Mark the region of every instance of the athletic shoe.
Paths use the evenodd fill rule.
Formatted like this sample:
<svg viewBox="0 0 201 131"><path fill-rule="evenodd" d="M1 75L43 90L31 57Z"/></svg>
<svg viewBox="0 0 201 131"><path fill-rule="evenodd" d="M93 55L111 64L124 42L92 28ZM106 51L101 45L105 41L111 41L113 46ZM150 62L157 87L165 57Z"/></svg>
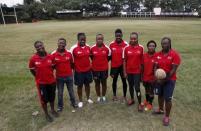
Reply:
<svg viewBox="0 0 201 131"><path fill-rule="evenodd" d="M97 100L98 104L101 100L101 97L98 97Z"/></svg>
<svg viewBox="0 0 201 131"><path fill-rule="evenodd" d="M148 103L145 107L146 108L143 110L148 111L152 110L153 106L152 105Z"/></svg>
<svg viewBox="0 0 201 131"><path fill-rule="evenodd" d="M164 111L158 108L158 109L155 110L151 113L154 115L159 115L164 114Z"/></svg>
<svg viewBox="0 0 201 131"><path fill-rule="evenodd" d="M89 98L87 101L89 104L93 104L93 101Z"/></svg>
<svg viewBox="0 0 201 131"><path fill-rule="evenodd" d="M131 99L127 101L128 106L130 106L134 104L136 102L132 99Z"/></svg>
<svg viewBox="0 0 201 131"><path fill-rule="evenodd" d="M59 117L59 115L56 111L52 111L51 114L55 117Z"/></svg>
<svg viewBox="0 0 201 131"><path fill-rule="evenodd" d="M72 104L73 109L74 108L78 108L78 106L75 102L75 104Z"/></svg>
<svg viewBox="0 0 201 131"><path fill-rule="evenodd" d="M104 102L106 102L106 97L104 95L102 98L103 103Z"/></svg>
<svg viewBox="0 0 201 131"><path fill-rule="evenodd" d="M118 101L118 97L117 96L113 96L113 100L112 98L113 101Z"/></svg>
<svg viewBox="0 0 201 131"><path fill-rule="evenodd" d="M120 100L121 103L123 104L127 103L127 98L126 97L122 97Z"/></svg>
<svg viewBox="0 0 201 131"><path fill-rule="evenodd" d="M141 112L144 110L144 105L142 103L138 105L138 111Z"/></svg>
<svg viewBox="0 0 201 131"><path fill-rule="evenodd" d="M150 104L145 100L144 99L143 105L146 106L148 104Z"/></svg>
<svg viewBox="0 0 201 131"><path fill-rule="evenodd" d="M62 112L63 109L62 108L58 108L57 111L58 112Z"/></svg>
<svg viewBox="0 0 201 131"><path fill-rule="evenodd" d="M170 119L168 118L170 117L164 116L163 119L163 125L165 126L169 126Z"/></svg>
<svg viewBox="0 0 201 131"><path fill-rule="evenodd" d="M79 102L78 105L79 108L82 108L83 106L83 102Z"/></svg>
<svg viewBox="0 0 201 131"><path fill-rule="evenodd" d="M45 116L46 120L49 122L53 122L53 119L49 114Z"/></svg>

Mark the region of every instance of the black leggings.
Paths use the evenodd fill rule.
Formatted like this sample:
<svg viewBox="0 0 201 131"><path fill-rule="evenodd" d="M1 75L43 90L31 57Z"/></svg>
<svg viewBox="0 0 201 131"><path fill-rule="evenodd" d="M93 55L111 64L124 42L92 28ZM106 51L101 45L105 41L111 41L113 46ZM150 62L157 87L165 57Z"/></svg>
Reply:
<svg viewBox="0 0 201 131"><path fill-rule="evenodd" d="M121 66L117 68L111 68L111 72L110 75L112 76L113 74L113 80L112 84L113 92L113 96L116 96L117 87L117 83L118 77L120 74L123 86L123 96L126 97L127 91L127 87L126 78L124 78L123 73L123 66Z"/></svg>
<svg viewBox="0 0 201 131"><path fill-rule="evenodd" d="M141 75L139 74L128 74L128 78L127 79L129 84L129 88L131 99L134 99L134 89L135 87L136 95L138 99L139 105L141 102L141 98L140 83Z"/></svg>

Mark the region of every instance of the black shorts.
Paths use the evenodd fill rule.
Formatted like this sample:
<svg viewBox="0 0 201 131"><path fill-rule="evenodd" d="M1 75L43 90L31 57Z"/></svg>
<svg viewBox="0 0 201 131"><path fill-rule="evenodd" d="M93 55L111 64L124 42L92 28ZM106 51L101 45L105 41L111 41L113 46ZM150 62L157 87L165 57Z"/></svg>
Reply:
<svg viewBox="0 0 201 131"><path fill-rule="evenodd" d="M76 72L75 70L74 75L74 84L78 86L83 86L83 84L90 84L93 80L92 72L91 71L83 72Z"/></svg>
<svg viewBox="0 0 201 131"><path fill-rule="evenodd" d="M149 89L154 90L154 82L147 82L143 81L143 86L146 88L151 88Z"/></svg>
<svg viewBox="0 0 201 131"><path fill-rule="evenodd" d="M108 70L104 71L93 71L93 75L94 81L95 79L98 80L103 80L107 79L108 75Z"/></svg>
<svg viewBox="0 0 201 131"><path fill-rule="evenodd" d="M41 103L43 103L54 102L55 98L56 84L57 83L52 83L54 84L39 84L39 93L41 101Z"/></svg>
<svg viewBox="0 0 201 131"><path fill-rule="evenodd" d="M110 75L113 76L111 75L115 76L119 76L117 75L121 74L119 75L123 77L123 66L119 66L121 67L117 67L113 68L113 66L110 71Z"/></svg>

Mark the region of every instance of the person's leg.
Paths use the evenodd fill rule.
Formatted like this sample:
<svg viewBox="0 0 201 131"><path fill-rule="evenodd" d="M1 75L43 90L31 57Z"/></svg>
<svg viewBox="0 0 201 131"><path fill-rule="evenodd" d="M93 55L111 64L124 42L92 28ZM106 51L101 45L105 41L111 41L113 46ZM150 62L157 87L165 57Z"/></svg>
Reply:
<svg viewBox="0 0 201 131"><path fill-rule="evenodd" d="M38 93L40 100L42 108L45 114L47 120L50 121L52 120L50 116L49 115L47 107L47 101L48 103L47 98L47 93L45 85L37 85L38 87Z"/></svg>
<svg viewBox="0 0 201 131"><path fill-rule="evenodd" d="M123 86L123 97L126 98L127 90L127 84L126 79L123 74L123 65L119 70L119 71L121 78Z"/></svg>
<svg viewBox="0 0 201 131"><path fill-rule="evenodd" d="M59 111L63 109L63 96L64 84L64 80L61 78L57 78L57 87L58 93L57 91L58 95L58 111Z"/></svg>
<svg viewBox="0 0 201 131"><path fill-rule="evenodd" d="M82 101L82 90L84 81L83 74L81 73L79 73L75 71L74 74L74 82L76 86L77 84L77 91L79 102L83 102ZM81 107L83 104L81 103Z"/></svg>
<svg viewBox="0 0 201 131"><path fill-rule="evenodd" d="M114 96L116 100L116 97L117 93L116 95L117 90L117 86L118 74L118 69L116 68L112 68L111 71L111 75L113 79L112 84L113 94L113 98Z"/></svg>
<svg viewBox="0 0 201 131"><path fill-rule="evenodd" d="M55 117L58 117L58 115L56 111L55 112L54 104L55 100L56 88L56 83L52 84L51 84L47 86L48 92L48 101L50 102L51 112Z"/></svg>
<svg viewBox="0 0 201 131"><path fill-rule="evenodd" d="M137 97L139 105L140 103L141 105L141 94L140 85L140 81L141 77L140 74L135 74L134 77L134 85Z"/></svg>
<svg viewBox="0 0 201 131"><path fill-rule="evenodd" d="M105 97L107 89L107 77L106 79L102 79L101 81L102 87L102 96Z"/></svg>
<svg viewBox="0 0 201 131"><path fill-rule="evenodd" d="M94 79L95 83L96 93L99 98L101 94L100 91L100 81L97 77L97 79Z"/></svg>
<svg viewBox="0 0 201 131"><path fill-rule="evenodd" d="M83 74L84 79L85 91L88 102L90 103L92 103L88 101L91 100L90 97L90 84L93 80L92 76L92 72L90 71L86 72Z"/></svg>
<svg viewBox="0 0 201 131"><path fill-rule="evenodd" d="M149 103L152 105L154 97L154 84L152 83L150 83L150 87L149 98Z"/></svg>
<svg viewBox="0 0 201 131"><path fill-rule="evenodd" d="M148 82L143 82L143 86L145 87L145 95L146 101L144 102L145 106L150 100L150 86Z"/></svg>
<svg viewBox="0 0 201 131"><path fill-rule="evenodd" d="M77 107L74 93L73 84L73 78L74 77L70 76L68 78L67 76L67 80L66 83L69 95L71 103L71 104L74 108Z"/></svg>
<svg viewBox="0 0 201 131"><path fill-rule="evenodd" d="M168 117L169 117L172 105L172 98L175 85L175 81L169 80L164 88L164 92L165 104L165 116Z"/></svg>
<svg viewBox="0 0 201 131"><path fill-rule="evenodd" d="M128 79L129 89L131 100L134 100L134 84L133 75L132 74L128 74L127 81Z"/></svg>

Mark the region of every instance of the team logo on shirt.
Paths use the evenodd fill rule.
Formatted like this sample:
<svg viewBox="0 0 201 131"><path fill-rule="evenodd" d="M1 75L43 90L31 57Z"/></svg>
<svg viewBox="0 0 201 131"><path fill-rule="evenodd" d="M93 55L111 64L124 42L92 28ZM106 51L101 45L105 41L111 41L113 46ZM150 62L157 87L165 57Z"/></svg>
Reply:
<svg viewBox="0 0 201 131"><path fill-rule="evenodd" d="M93 54L98 54L98 52L96 51L94 51Z"/></svg>
<svg viewBox="0 0 201 131"><path fill-rule="evenodd" d="M159 56L157 56L157 59L161 59L161 57Z"/></svg>
<svg viewBox="0 0 201 131"><path fill-rule="evenodd" d="M87 53L90 53L90 50L87 50Z"/></svg>
<svg viewBox="0 0 201 131"><path fill-rule="evenodd" d="M128 54L132 54L132 52L130 51L128 51Z"/></svg>
<svg viewBox="0 0 201 131"><path fill-rule="evenodd" d="M103 50L102 53L105 54L106 54L106 51Z"/></svg>
<svg viewBox="0 0 201 131"><path fill-rule="evenodd" d="M35 65L40 65L41 63L42 62L37 62L36 60Z"/></svg>
<svg viewBox="0 0 201 131"><path fill-rule="evenodd" d="M136 53L139 54L142 52L138 50L137 49Z"/></svg>
<svg viewBox="0 0 201 131"><path fill-rule="evenodd" d="M117 48L112 48L113 51L117 50L115 49Z"/></svg>
<svg viewBox="0 0 201 131"><path fill-rule="evenodd" d="M51 60L47 60L48 63L52 63L52 61Z"/></svg>
<svg viewBox="0 0 201 131"><path fill-rule="evenodd" d="M167 59L171 60L173 58L170 56L168 56Z"/></svg>
<svg viewBox="0 0 201 131"><path fill-rule="evenodd" d="M61 60L59 58L55 58L56 62L57 61Z"/></svg>
<svg viewBox="0 0 201 131"><path fill-rule="evenodd" d="M78 51L77 54L82 54L82 52L80 51Z"/></svg>
<svg viewBox="0 0 201 131"><path fill-rule="evenodd" d="M65 57L66 61L67 60L71 59L69 57Z"/></svg>

